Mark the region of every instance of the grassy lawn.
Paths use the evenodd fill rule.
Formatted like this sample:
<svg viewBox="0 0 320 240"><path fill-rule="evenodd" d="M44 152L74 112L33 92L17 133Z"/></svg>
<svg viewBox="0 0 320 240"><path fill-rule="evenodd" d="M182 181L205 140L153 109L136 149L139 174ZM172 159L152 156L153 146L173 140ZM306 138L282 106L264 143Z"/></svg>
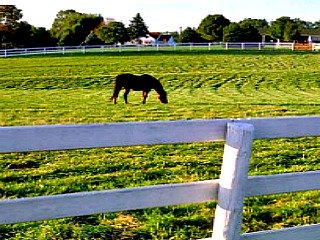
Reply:
<svg viewBox="0 0 320 240"><path fill-rule="evenodd" d="M16 58L0 59L0 126L47 124L99 123L108 122L256 117L307 115L320 115L320 54L300 52L217 51L207 52L164 52L116 53ZM109 148L101 149L5 154L0 155L0 199L35 196L149 185L214 179L219 177L224 143L211 143L182 144ZM0 239L197 239L211 236L215 202L122 212L0 226ZM245 203L243 231L247 232L316 223L320 222L319 208L320 204L319 191L248 198ZM250 166L250 175L259 175L320 169L320 138L300 138L294 139L260 140L254 142L252 160ZM125 105L121 94L116 106L109 99L112 94L114 76L126 72L140 74L147 73L155 76L161 81L168 94L169 104L160 104L154 91L150 93L146 104L142 105L141 92L131 92L128 99L130 103Z"/></svg>

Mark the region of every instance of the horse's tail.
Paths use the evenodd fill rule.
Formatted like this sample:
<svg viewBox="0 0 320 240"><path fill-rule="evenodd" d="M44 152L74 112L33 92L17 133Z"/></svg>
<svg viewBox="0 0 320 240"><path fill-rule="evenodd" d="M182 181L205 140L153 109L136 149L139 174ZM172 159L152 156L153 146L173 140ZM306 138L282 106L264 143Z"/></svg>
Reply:
<svg viewBox="0 0 320 240"><path fill-rule="evenodd" d="M112 95L110 98L110 102L111 101L113 100L115 105L117 103L117 99L120 91L122 87L120 83L119 77L117 76L115 81L113 94Z"/></svg>

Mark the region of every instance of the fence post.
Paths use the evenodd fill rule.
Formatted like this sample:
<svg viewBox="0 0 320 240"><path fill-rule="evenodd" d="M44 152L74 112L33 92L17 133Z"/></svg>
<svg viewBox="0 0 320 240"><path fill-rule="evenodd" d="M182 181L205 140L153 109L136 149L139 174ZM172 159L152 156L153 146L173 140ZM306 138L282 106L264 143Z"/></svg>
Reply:
<svg viewBox="0 0 320 240"><path fill-rule="evenodd" d="M250 160L253 137L253 132L254 130L253 125L244 123L229 123L227 127L227 133L222 166L219 185L218 203L216 209L214 223L213 234L212 238L215 240L239 240L241 231L243 207L243 202L245 191L245 187L247 179L248 168Z"/></svg>

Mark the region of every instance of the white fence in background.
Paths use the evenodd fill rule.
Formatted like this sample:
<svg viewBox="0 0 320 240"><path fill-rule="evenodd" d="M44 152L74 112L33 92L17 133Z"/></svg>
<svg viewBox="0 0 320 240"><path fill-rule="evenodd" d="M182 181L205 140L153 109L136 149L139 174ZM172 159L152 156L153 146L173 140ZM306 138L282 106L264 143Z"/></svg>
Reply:
<svg viewBox="0 0 320 240"><path fill-rule="evenodd" d="M266 42L263 43L259 42L255 43L251 42L243 43L230 42L228 43L220 42L214 43L192 43L169 45L99 45L77 46L49 47L28 48L20 49L22 48L12 49L0 49L0 57L28 56L31 55L41 55L58 54L60 55L76 53L93 53L116 52L121 52L154 51L166 51L191 50L189 51L198 50L226 50L230 49L241 50L273 50L286 49L293 50L294 43L282 43L274 42L276 43ZM320 44L313 44L313 50L320 50Z"/></svg>
<svg viewBox="0 0 320 240"><path fill-rule="evenodd" d="M55 150L120 146L201 142L214 141L225 141L223 161L220 179L205 181L110 190L75 193L5 200L0 200L0 224L5 224L85 215L126 210L130 210L209 201L218 201L215 216L212 239L217 240L311 240L319 239L320 233L320 224L295 227L272 231L265 231L241 234L243 203L245 197L320 189L320 171L299 172L285 174L262 176L247 176L250 159L252 142L256 139L265 139L312 136L320 136L320 116L312 116L308 117L293 117L207 120L173 121L136 122L96 124L25 126L0 127L0 153Z"/></svg>

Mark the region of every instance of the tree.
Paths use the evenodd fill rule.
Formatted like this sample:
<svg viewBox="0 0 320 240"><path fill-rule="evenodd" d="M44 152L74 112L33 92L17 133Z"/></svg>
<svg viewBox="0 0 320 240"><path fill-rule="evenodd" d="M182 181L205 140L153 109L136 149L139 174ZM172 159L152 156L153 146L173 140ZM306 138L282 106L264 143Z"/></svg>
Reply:
<svg viewBox="0 0 320 240"><path fill-rule="evenodd" d="M0 24L3 24L11 26L13 28L15 27L18 22L22 17L23 16L21 12L23 11L19 9L17 9L15 5L0 5Z"/></svg>
<svg viewBox="0 0 320 240"><path fill-rule="evenodd" d="M301 34L301 29L297 23L295 22L288 22L285 27L283 35L283 39L286 41L290 41L299 39Z"/></svg>
<svg viewBox="0 0 320 240"><path fill-rule="evenodd" d="M313 28L316 29L320 29L320 20L316 21L313 23Z"/></svg>
<svg viewBox="0 0 320 240"><path fill-rule="evenodd" d="M95 31L91 31L87 37L86 37L85 41L80 44L83 45L100 45L105 43L99 38L95 32ZM99 30L95 30L97 31Z"/></svg>
<svg viewBox="0 0 320 240"><path fill-rule="evenodd" d="M140 37L144 37L149 33L148 28L145 24L143 19L140 14L141 13L137 13L135 17L131 20L127 30L130 38L131 40L136 39L137 39Z"/></svg>
<svg viewBox="0 0 320 240"><path fill-rule="evenodd" d="M100 27L97 31L97 33L96 33L99 38L100 39L106 43L109 44L123 43L129 40L128 32L123 23L114 21L115 22L111 22L106 25Z"/></svg>
<svg viewBox="0 0 320 240"><path fill-rule="evenodd" d="M296 39L300 36L301 30L298 23L297 23L289 17L281 17L272 22L269 28L269 33L272 38L287 41L295 40Z"/></svg>
<svg viewBox="0 0 320 240"><path fill-rule="evenodd" d="M243 23L239 23L241 28L241 35L242 41L249 42L260 42L262 39L262 37L257 27L253 25L249 22L241 22Z"/></svg>
<svg viewBox="0 0 320 240"><path fill-rule="evenodd" d="M257 42L261 41L262 37L259 32L257 28L253 26L250 22L246 21L242 22L236 23L231 23L231 24L224 28L224 34L223 41L228 42Z"/></svg>
<svg viewBox="0 0 320 240"><path fill-rule="evenodd" d="M238 42L242 41L242 30L240 24L236 23L232 23L230 24L224 28L223 35L223 41L226 42Z"/></svg>
<svg viewBox="0 0 320 240"><path fill-rule="evenodd" d="M201 22L197 30L200 35L206 40L211 41L222 41L223 39L223 28L229 25L230 24L230 20L225 18L223 15L216 14L218 15L209 15L201 21Z"/></svg>
<svg viewBox="0 0 320 240"><path fill-rule="evenodd" d="M13 34L14 38L13 45L18 48L26 47L30 47L32 41L31 37L32 31L32 26L27 22L23 21L18 24Z"/></svg>
<svg viewBox="0 0 320 240"><path fill-rule="evenodd" d="M264 19L255 19L247 18L243 20L238 23L242 25L245 24L247 24L252 26L258 29L260 29L267 28L268 26L268 22Z"/></svg>
<svg viewBox="0 0 320 240"><path fill-rule="evenodd" d="M184 43L193 42L197 42L201 41L202 38L201 37L198 32L190 27L188 27L182 31L180 36L179 38L180 42Z"/></svg>
<svg viewBox="0 0 320 240"><path fill-rule="evenodd" d="M103 18L100 15L86 14L79 13L73 10L67 10L65 11L59 11L50 31L53 37L57 39L59 45L78 45L82 43L86 38L90 32L96 28L103 22Z"/></svg>
<svg viewBox="0 0 320 240"><path fill-rule="evenodd" d="M14 33L19 23L19 21L22 17L21 9L17 9L15 5L0 5L0 48L9 48L14 46Z"/></svg>
<svg viewBox="0 0 320 240"><path fill-rule="evenodd" d="M44 47L55 46L56 44L56 43L55 39L51 37L50 32L46 29L42 27L32 27L31 32L31 40L32 38L31 46L34 47Z"/></svg>
<svg viewBox="0 0 320 240"><path fill-rule="evenodd" d="M296 19L293 19L294 22L299 25L300 29L304 29L309 30L314 29L314 23L313 23L309 21L305 21L298 18L294 18Z"/></svg>

